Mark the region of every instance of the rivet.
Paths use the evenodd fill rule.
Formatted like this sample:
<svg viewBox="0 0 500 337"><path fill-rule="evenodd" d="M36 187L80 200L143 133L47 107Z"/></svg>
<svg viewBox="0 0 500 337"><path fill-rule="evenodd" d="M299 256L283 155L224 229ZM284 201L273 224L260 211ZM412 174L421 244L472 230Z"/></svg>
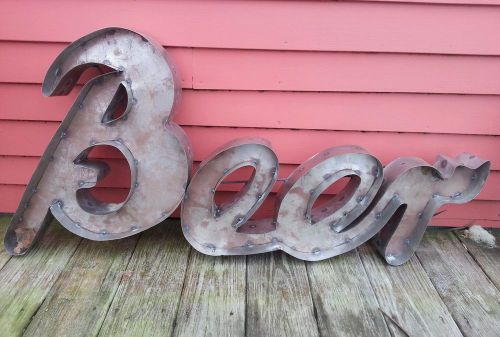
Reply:
<svg viewBox="0 0 500 337"><path fill-rule="evenodd" d="M255 166L259 165L258 164L258 161L255 160L251 163Z"/></svg>
<svg viewBox="0 0 500 337"><path fill-rule="evenodd" d="M123 66L119 66L118 69L118 71L123 72L125 70Z"/></svg>
<svg viewBox="0 0 500 337"><path fill-rule="evenodd" d="M97 143L96 140L92 139L91 139L89 143L91 144L89 145L93 145L92 146L96 144Z"/></svg>
<svg viewBox="0 0 500 337"><path fill-rule="evenodd" d="M57 69L56 67L55 74L56 76L60 76L62 72L61 68L59 66Z"/></svg>
<svg viewBox="0 0 500 337"><path fill-rule="evenodd" d="M124 81L126 81L126 83L130 85L131 84L131 80L132 79L128 78Z"/></svg>
<svg viewBox="0 0 500 337"><path fill-rule="evenodd" d="M123 144L123 140L120 138L115 139L116 142Z"/></svg>
<svg viewBox="0 0 500 337"><path fill-rule="evenodd" d="M78 186L82 187L85 183L84 181L80 180L78 182Z"/></svg>
<svg viewBox="0 0 500 337"><path fill-rule="evenodd" d="M405 239L404 243L407 245L410 245L410 241L411 243L410 239Z"/></svg>
<svg viewBox="0 0 500 337"><path fill-rule="evenodd" d="M258 194L257 197L258 201L259 200L264 196L262 194Z"/></svg>
<svg viewBox="0 0 500 337"><path fill-rule="evenodd" d="M463 194L461 192L457 192L451 197L455 198L459 197Z"/></svg>
<svg viewBox="0 0 500 337"><path fill-rule="evenodd" d="M79 109L82 109L83 107L83 103L81 103L78 105Z"/></svg>
<svg viewBox="0 0 500 337"><path fill-rule="evenodd" d="M215 188L213 188L209 191L213 194L216 192Z"/></svg>
<svg viewBox="0 0 500 337"><path fill-rule="evenodd" d="M364 196L360 196L356 199L358 203L360 203L364 200Z"/></svg>
<svg viewBox="0 0 500 337"><path fill-rule="evenodd" d="M381 219L382 215L381 212L377 212L379 213L376 213L375 218L377 219Z"/></svg>
<svg viewBox="0 0 500 337"><path fill-rule="evenodd" d="M444 168L446 167L448 163L447 160L442 160L440 164L441 167Z"/></svg>
<svg viewBox="0 0 500 337"><path fill-rule="evenodd" d="M75 222L73 223L75 227L81 227L81 224L79 222Z"/></svg>
<svg viewBox="0 0 500 337"><path fill-rule="evenodd" d="M254 246L252 242L251 241L247 241L246 246L249 248L253 248Z"/></svg>
<svg viewBox="0 0 500 337"><path fill-rule="evenodd" d="M138 103L138 101L134 96L132 99L132 104L134 105Z"/></svg>
<svg viewBox="0 0 500 337"><path fill-rule="evenodd" d="M104 61L103 59L103 64L108 65L110 65L110 61L106 59Z"/></svg>
<svg viewBox="0 0 500 337"><path fill-rule="evenodd" d="M61 131L60 138L62 139L66 137L67 135L67 134L64 130L62 133Z"/></svg>
<svg viewBox="0 0 500 337"><path fill-rule="evenodd" d="M227 174L229 172L229 168L228 170L227 168L223 170L223 174Z"/></svg>
<svg viewBox="0 0 500 337"><path fill-rule="evenodd" d="M320 249L318 248L314 248L312 251L313 254L316 255L320 254Z"/></svg>
<svg viewBox="0 0 500 337"><path fill-rule="evenodd" d="M432 196L432 198L437 198L439 195L437 193L433 193Z"/></svg>
<svg viewBox="0 0 500 337"><path fill-rule="evenodd" d="M29 208L30 204L31 203L27 202L24 204L24 208L26 209Z"/></svg>
<svg viewBox="0 0 500 337"><path fill-rule="evenodd" d="M475 173L471 176L471 180L473 181L477 179L478 177L479 176Z"/></svg>
<svg viewBox="0 0 500 337"><path fill-rule="evenodd" d="M417 216L420 220L423 216L423 213L421 212L420 211L417 215Z"/></svg>
<svg viewBox="0 0 500 337"><path fill-rule="evenodd" d="M131 231L137 231L138 230L138 226L137 225L133 225L131 228Z"/></svg>
<svg viewBox="0 0 500 337"><path fill-rule="evenodd" d="M134 159L134 165L137 166L138 166L139 162L137 159Z"/></svg>
<svg viewBox="0 0 500 337"><path fill-rule="evenodd" d="M216 247L212 244L207 244L206 247L212 251L210 252L214 252L216 251Z"/></svg>
<svg viewBox="0 0 500 337"><path fill-rule="evenodd" d="M139 184L137 183L139 182L135 182L134 185L135 188L137 188Z"/></svg>
<svg viewBox="0 0 500 337"><path fill-rule="evenodd" d="M108 233L109 232L105 230L101 230L99 234L102 235L107 235Z"/></svg>
<svg viewBox="0 0 500 337"><path fill-rule="evenodd" d="M37 188L35 187L33 188L32 189L32 193L37 193Z"/></svg>
<svg viewBox="0 0 500 337"><path fill-rule="evenodd" d="M256 225L255 224L251 224L249 227L253 229L257 228L256 227Z"/></svg>

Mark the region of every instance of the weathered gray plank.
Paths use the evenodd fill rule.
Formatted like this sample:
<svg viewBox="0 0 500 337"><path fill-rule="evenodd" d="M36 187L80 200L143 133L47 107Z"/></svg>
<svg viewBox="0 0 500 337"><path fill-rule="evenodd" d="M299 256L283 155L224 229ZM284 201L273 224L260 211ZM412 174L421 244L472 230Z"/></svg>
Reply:
<svg viewBox="0 0 500 337"><path fill-rule="evenodd" d="M178 311L174 336L184 336L188 337L203 336L245 336L245 308L246 286L246 264L244 256L219 257L207 256L192 250L184 284L184 289Z"/></svg>
<svg viewBox="0 0 500 337"><path fill-rule="evenodd" d="M358 252L355 250L325 261L306 263L314 303L317 313L318 324L321 336L371 336L375 337L390 336L389 332L382 313L380 311L376 298L362 264Z"/></svg>
<svg viewBox="0 0 500 337"><path fill-rule="evenodd" d="M172 333L188 260L189 246L183 238L178 221L168 221L144 232L141 236L113 301L98 336L108 337L115 336L123 337L128 336L139 337L170 336Z"/></svg>
<svg viewBox="0 0 500 337"><path fill-rule="evenodd" d="M80 239L54 222L50 226L40 242L25 256L11 258L5 265L0 272L0 329L2 336L14 337L20 336L42 303L77 247Z"/></svg>
<svg viewBox="0 0 500 337"><path fill-rule="evenodd" d="M4 248L3 245L3 240L9 223L12 216L12 215L3 214L1 215L0 216L0 238L2 243L0 245L1 246L0 251L0 271L10 258L10 256Z"/></svg>
<svg viewBox="0 0 500 337"><path fill-rule="evenodd" d="M393 320L411 337L417 336L421 337L426 336L462 336L451 315L416 257L414 257L404 265L397 267L387 265L374 251L370 244L365 244L358 249L366 271L382 312ZM392 333L400 336L405 334L389 319L386 320Z"/></svg>
<svg viewBox="0 0 500 337"><path fill-rule="evenodd" d="M281 252L275 252L247 257L247 311L246 332L248 337L275 336L318 336L318 329L315 317L311 294L304 262L289 256Z"/></svg>
<svg viewBox="0 0 500 337"><path fill-rule="evenodd" d="M99 242L83 240L43 303L26 330L24 337L61 336L96 336L99 330L118 287L120 280L133 252L138 236L115 241Z"/></svg>
<svg viewBox="0 0 500 337"><path fill-rule="evenodd" d="M498 246L500 243L500 232L497 231L492 233L496 237L497 247L493 248L489 248L481 246L474 242L468 239L463 238L463 237L459 232L457 234L459 238L473 257L475 261L479 264L481 268L498 289L500 289L500 247Z"/></svg>
<svg viewBox="0 0 500 337"><path fill-rule="evenodd" d="M499 292L464 248L458 239L451 232L431 232L424 237L417 253L419 259L441 297L449 309L454 319L465 336L500 336L500 296Z"/></svg>

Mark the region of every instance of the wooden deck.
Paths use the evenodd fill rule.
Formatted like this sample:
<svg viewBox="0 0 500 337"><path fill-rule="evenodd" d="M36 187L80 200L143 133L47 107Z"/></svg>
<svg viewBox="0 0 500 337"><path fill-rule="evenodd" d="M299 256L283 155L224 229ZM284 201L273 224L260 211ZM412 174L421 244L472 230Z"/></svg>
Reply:
<svg viewBox="0 0 500 337"><path fill-rule="evenodd" d="M369 245L335 258L320 262L307 263L280 253L232 257L209 257L196 252L187 244L175 220L171 220L139 235L118 241L96 242L81 239L53 223L38 246L26 256L13 258L0 250L0 337L29 336L135 336L360 336L500 336L500 249L484 249L460 237L459 233L447 231L430 231L425 237L415 257L403 267L388 267ZM0 234L3 238L8 216L1 217Z"/></svg>

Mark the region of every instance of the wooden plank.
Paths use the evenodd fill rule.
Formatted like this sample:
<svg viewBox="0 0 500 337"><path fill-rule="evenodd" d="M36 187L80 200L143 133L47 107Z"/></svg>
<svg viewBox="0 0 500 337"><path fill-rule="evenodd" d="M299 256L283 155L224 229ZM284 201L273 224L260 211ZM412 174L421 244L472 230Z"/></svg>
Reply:
<svg viewBox="0 0 500 337"><path fill-rule="evenodd" d="M500 336L500 292L491 282L455 236L449 232L433 232L425 236L417 252L418 257L431 280L463 334L467 336Z"/></svg>
<svg viewBox="0 0 500 337"><path fill-rule="evenodd" d="M98 335L107 337L116 336L124 337L129 336L168 336L172 334L188 260L189 246L181 237L179 222L170 220L143 233L140 238L126 271L123 275L120 285Z"/></svg>
<svg viewBox="0 0 500 337"><path fill-rule="evenodd" d="M86 240L82 242L62 273L25 331L22 337L34 336L38 337L45 336L49 337L56 336L96 336L106 315L134 249L138 236L135 236L115 241L98 242Z"/></svg>
<svg viewBox="0 0 500 337"><path fill-rule="evenodd" d="M0 157L0 184L11 185L26 185L31 177L40 159L39 157L4 156L6 157ZM130 171L128 165L125 160L107 158L105 161L110 167L109 174L99 183L99 187L126 188L130 188ZM500 171L492 171L485 186L479 195L474 199L479 200L500 200ZM295 164L281 164L279 170L279 179L285 179L299 166ZM238 191L242 188L243 184L223 184L218 187L217 191ZM242 181L247 180L250 175L245 172L238 170L231 175L230 181ZM346 184L337 183L322 193L329 195L338 193ZM277 192L283 182L278 180L273 187L271 192ZM193 166L196 172L200 162L195 162Z"/></svg>
<svg viewBox="0 0 500 337"><path fill-rule="evenodd" d="M500 131L497 126L500 122L500 95L472 95L384 93L307 92L248 91L184 90L174 118L175 122L181 125L309 129L322 130L385 131L471 134L499 135ZM41 86L36 84L0 83L0 119L13 120L61 121L75 100L79 87L66 97L48 98L41 95ZM454 123L441 123L448 120ZM439 113L440 120L435 119Z"/></svg>
<svg viewBox="0 0 500 337"><path fill-rule="evenodd" d="M384 320L383 314L379 310L378 303L360 259L358 251L354 250L334 258L322 261L306 263L314 305L316 310L319 328L321 336L371 336L375 337L384 336L391 336Z"/></svg>
<svg viewBox="0 0 500 337"><path fill-rule="evenodd" d="M46 72L53 61L67 45L59 43L31 43L9 42L0 42L0 82L19 83L42 83ZM192 87L192 50L189 48L176 48L170 47L167 52L171 60L176 68L180 83L183 88L187 88ZM23 66L19 66L19 60L25 60ZM14 66L17 70L8 68ZM88 77L82 78L88 80Z"/></svg>
<svg viewBox="0 0 500 337"><path fill-rule="evenodd" d="M357 1L370 2L389 2L412 3L418 3L439 4L449 4L472 5L500 5L500 0L359 0ZM351 1L349 0L340 0L343 1Z"/></svg>
<svg viewBox="0 0 500 337"><path fill-rule="evenodd" d="M217 257L207 256L192 250L184 283L184 288L177 314L177 318L173 336L185 336L189 337L202 336L245 336L245 308L246 286L246 263L245 256Z"/></svg>
<svg viewBox="0 0 500 337"><path fill-rule="evenodd" d="M462 336L451 315L416 257L414 257L404 265L395 268L386 264L378 255L370 245L364 245L359 248L361 259L374 291L381 309L387 316L387 320L392 333L401 335L401 330L397 325L401 327L408 336Z"/></svg>
<svg viewBox="0 0 500 337"><path fill-rule="evenodd" d="M2 238L2 242L7 229L7 228L12 216L9 214L0 214L0 238ZM8 262L11 257L3 247L1 248L0 249L0 271L7 262Z"/></svg>
<svg viewBox="0 0 500 337"><path fill-rule="evenodd" d="M180 75L182 88L221 90L317 91L425 93L460 94L500 94L500 57L448 55L327 52L246 50L232 49L209 49L167 48ZM41 83L48 68L54 59L64 48L66 44L5 42L0 42L0 82L19 83ZM31 60L20 67L19 60Z"/></svg>
<svg viewBox="0 0 500 337"><path fill-rule="evenodd" d="M68 42L99 28L110 26L129 27L158 38L163 45L219 48L339 51L440 53L445 54L475 54L500 55L496 33L500 30L500 9L496 7L472 6L439 6L424 4L412 4L361 2L321 2L295 1L288 3L277 1L212 1L208 4L202 0L185 2L155 1L128 2L109 1L103 2L97 7L91 2L82 1L74 2L41 3L37 1L4 1L0 32L0 39L7 40L42 41L59 41ZM499 4L497 0L437 0L446 2ZM77 17L67 13L85 13Z"/></svg>
<svg viewBox="0 0 500 337"><path fill-rule="evenodd" d="M500 77L500 58L493 57L434 55L343 53L291 52L201 49L194 49L193 54L194 59L193 72L193 89L254 90L319 91L382 92L486 94L500 94L500 83L494 79Z"/></svg>
<svg viewBox="0 0 500 337"><path fill-rule="evenodd" d="M304 262L280 252L247 256L247 283L246 336L250 337L255 336L319 336L306 269Z"/></svg>
<svg viewBox="0 0 500 337"><path fill-rule="evenodd" d="M213 127L183 127L191 143L194 154L194 160L201 161L206 158L221 145L233 139L249 137L259 137L268 139L272 144L281 164L300 164L313 155L326 148L350 144L356 144L366 149L385 164L399 157L406 156L420 157L430 163L434 162L437 155L441 153L452 156L464 152L472 153L482 158L489 159L492 163L491 169L500 171L500 152L496 151L500 142L499 137L491 136L440 134L394 133L340 131L298 130L278 129L239 128ZM55 122L14 121L0 121L0 155L9 156L40 156L59 125ZM95 151L95 156L103 156L103 151Z"/></svg>
<svg viewBox="0 0 500 337"><path fill-rule="evenodd" d="M54 222L49 227L42 239L26 256L11 258L0 271L0 325L2 329L2 335L10 337L21 336L25 328L29 323L32 317L37 311L78 246L80 239Z"/></svg>
<svg viewBox="0 0 500 337"><path fill-rule="evenodd" d="M499 231L495 231L491 233L496 237L497 247L493 248L489 248L481 246L457 233L457 237L461 240L465 248L466 248L473 258L490 280L495 285L497 289L500 289L500 235Z"/></svg>

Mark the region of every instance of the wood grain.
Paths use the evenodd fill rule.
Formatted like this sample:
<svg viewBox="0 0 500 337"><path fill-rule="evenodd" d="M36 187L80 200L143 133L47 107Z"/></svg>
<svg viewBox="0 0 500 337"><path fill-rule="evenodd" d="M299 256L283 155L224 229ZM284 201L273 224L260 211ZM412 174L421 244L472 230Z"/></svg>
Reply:
<svg viewBox="0 0 500 337"><path fill-rule="evenodd" d="M491 282L455 236L449 232L440 232L436 231L425 236L416 254L439 294L462 332L466 336L497 336L500 329L500 292Z"/></svg>
<svg viewBox="0 0 500 337"><path fill-rule="evenodd" d="M360 259L358 252L355 250L330 259L316 262L305 262L310 282L311 291L317 315L319 329L321 336L371 336L376 337L391 336L384 320L383 314L379 310L378 303Z"/></svg>
<svg viewBox="0 0 500 337"><path fill-rule="evenodd" d="M11 258L0 271L0 323L2 336L14 337L21 336L26 327L43 302L45 298L77 248L80 239L54 222L49 227L42 239L26 256Z"/></svg>
<svg viewBox="0 0 500 337"><path fill-rule="evenodd" d="M271 336L319 336L308 279L304 262L280 252L275 252L247 257L247 304L246 335L250 337Z"/></svg>
<svg viewBox="0 0 500 337"><path fill-rule="evenodd" d="M11 215L9 214L4 214L0 215L0 238L2 238L2 242L7 229L9 223L11 219ZM1 271L4 265L8 262L11 257L3 247L1 248L0 249L0 271Z"/></svg>
<svg viewBox="0 0 500 337"><path fill-rule="evenodd" d="M382 312L389 317L387 320L392 333L399 335L403 334L398 325L411 337L416 336L462 336L450 313L422 267L415 256L404 265L397 267L387 265L378 255L370 245L364 245L359 248L361 258Z"/></svg>
<svg viewBox="0 0 500 337"><path fill-rule="evenodd" d="M168 336L172 334L188 260L189 245L183 240L178 222L169 220L145 232L141 236L127 268L122 277L120 285L101 328L98 336L108 337L115 336L123 337L130 336Z"/></svg>
<svg viewBox="0 0 500 337"><path fill-rule="evenodd" d="M468 239L464 238L462 234L456 233L457 237L461 240L463 244L473 258L475 262L479 265L482 270L496 287L496 288L500 290L500 234L497 230L491 233L496 237L496 247L492 248L482 246Z"/></svg>
<svg viewBox="0 0 500 337"><path fill-rule="evenodd" d="M138 236L135 236L115 241L95 242L83 240L46 298L43 304L34 316L22 337L34 336L39 337L66 336L70 337L85 336L96 336L107 313L134 249Z"/></svg>
<svg viewBox="0 0 500 337"><path fill-rule="evenodd" d="M246 263L245 256L219 257L207 256L192 250L184 283L184 289L178 310L174 336L184 336L188 337L203 336L245 336L245 308L246 286Z"/></svg>

